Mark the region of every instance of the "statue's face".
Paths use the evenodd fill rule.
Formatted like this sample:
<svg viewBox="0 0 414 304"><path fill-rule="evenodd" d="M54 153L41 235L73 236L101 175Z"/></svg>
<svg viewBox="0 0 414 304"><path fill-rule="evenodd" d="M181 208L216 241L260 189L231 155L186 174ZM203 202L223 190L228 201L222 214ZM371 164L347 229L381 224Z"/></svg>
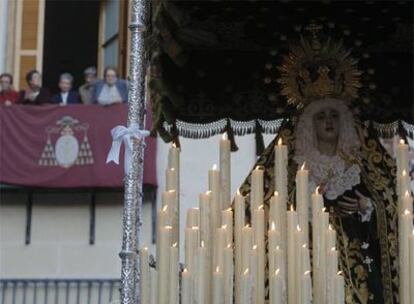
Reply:
<svg viewBox="0 0 414 304"><path fill-rule="evenodd" d="M327 142L335 142L338 140L340 128L340 113L335 108L331 107L327 107L314 114L313 119L314 128L316 132L316 134L318 141Z"/></svg>

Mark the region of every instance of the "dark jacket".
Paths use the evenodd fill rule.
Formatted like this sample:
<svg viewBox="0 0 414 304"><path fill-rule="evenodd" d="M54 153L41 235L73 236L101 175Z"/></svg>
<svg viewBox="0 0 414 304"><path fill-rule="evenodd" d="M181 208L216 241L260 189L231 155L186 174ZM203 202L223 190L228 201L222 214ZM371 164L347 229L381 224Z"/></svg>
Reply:
<svg viewBox="0 0 414 304"><path fill-rule="evenodd" d="M127 102L128 98L128 88L126 80L118 79L115 84L119 92L122 99L122 102ZM95 85L93 93L93 101L94 103L98 103L98 98L105 84L104 80L100 80L95 83Z"/></svg>
<svg viewBox="0 0 414 304"><path fill-rule="evenodd" d="M25 90L21 90L19 93L18 103L20 104L35 105L39 105L52 102L51 101L51 96L49 90L46 88L40 88L39 94L36 97L33 101L26 99L25 98L26 91Z"/></svg>
<svg viewBox="0 0 414 304"><path fill-rule="evenodd" d="M67 104L76 104L80 103L80 98L78 93L74 91L70 91L68 94L67 100ZM62 103L63 100L62 99L61 93L60 93L53 95L52 99L53 103L57 103L58 104Z"/></svg>

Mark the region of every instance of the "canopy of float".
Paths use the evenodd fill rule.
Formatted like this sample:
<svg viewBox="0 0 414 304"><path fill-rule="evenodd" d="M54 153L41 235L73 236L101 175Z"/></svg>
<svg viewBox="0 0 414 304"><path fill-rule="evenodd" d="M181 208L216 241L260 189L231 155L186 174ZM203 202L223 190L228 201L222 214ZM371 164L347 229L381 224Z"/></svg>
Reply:
<svg viewBox="0 0 414 304"><path fill-rule="evenodd" d="M227 130L239 135L255 132L275 133L282 119L291 116L295 111L280 94L281 89L277 81L281 54L286 54L288 42L297 40L307 24L314 21L324 26L323 33L335 39L342 39L346 47L351 49L353 57L359 59L358 68L363 71L362 80L364 86L357 101L363 120L374 122L378 130L391 134L403 124L409 129L413 120L413 1L310 1L234 1L224 0L206 1L154 0L152 9L150 93L154 118L154 129L168 142L179 135L196 138L207 137Z"/></svg>

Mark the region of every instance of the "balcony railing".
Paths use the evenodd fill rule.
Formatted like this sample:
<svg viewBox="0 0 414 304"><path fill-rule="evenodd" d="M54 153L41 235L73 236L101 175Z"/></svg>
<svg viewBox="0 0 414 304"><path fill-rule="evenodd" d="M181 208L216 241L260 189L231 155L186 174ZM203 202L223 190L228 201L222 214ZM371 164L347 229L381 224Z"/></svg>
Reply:
<svg viewBox="0 0 414 304"><path fill-rule="evenodd" d="M118 303L120 283L120 279L0 279L0 304L99 304Z"/></svg>

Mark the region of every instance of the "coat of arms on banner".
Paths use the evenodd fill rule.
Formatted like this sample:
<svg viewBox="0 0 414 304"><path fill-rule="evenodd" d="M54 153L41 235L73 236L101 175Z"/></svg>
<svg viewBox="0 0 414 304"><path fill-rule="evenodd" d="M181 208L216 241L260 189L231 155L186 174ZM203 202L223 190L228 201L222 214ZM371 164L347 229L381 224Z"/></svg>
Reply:
<svg viewBox="0 0 414 304"><path fill-rule="evenodd" d="M56 122L56 126L51 126L46 128L47 138L46 144L43 150L43 152L38 162L39 165L44 166L60 166L64 168L68 168L74 165L92 165L94 162L92 151L88 140L87 133L89 126L87 123L81 123L76 119L69 116L65 116ZM81 133L83 132L83 140L81 144L75 136L76 132ZM53 146L52 137L55 134L61 135L57 139Z"/></svg>

